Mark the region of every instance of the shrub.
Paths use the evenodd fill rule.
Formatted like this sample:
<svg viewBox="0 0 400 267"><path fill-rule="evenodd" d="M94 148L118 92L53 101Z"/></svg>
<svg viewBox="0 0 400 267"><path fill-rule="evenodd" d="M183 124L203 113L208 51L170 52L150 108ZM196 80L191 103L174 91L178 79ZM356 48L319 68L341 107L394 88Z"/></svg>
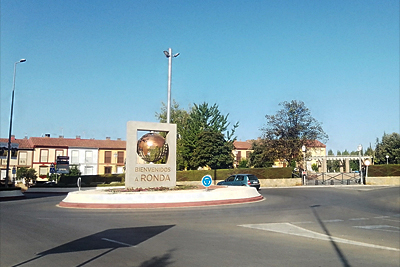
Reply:
<svg viewBox="0 0 400 267"><path fill-rule="evenodd" d="M368 176L370 177L374 177L393 176L400 176L400 165L398 164L386 164L382 165L372 165L368 167Z"/></svg>

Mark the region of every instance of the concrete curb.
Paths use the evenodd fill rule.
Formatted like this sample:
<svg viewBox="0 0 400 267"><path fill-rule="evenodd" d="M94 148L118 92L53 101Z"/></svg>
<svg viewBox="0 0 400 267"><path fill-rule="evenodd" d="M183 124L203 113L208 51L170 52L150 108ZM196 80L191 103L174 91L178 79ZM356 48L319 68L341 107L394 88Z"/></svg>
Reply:
<svg viewBox="0 0 400 267"><path fill-rule="evenodd" d="M14 200L21 199L25 198L25 195L20 191L22 190L11 190L9 191L0 191L0 201Z"/></svg>
<svg viewBox="0 0 400 267"><path fill-rule="evenodd" d="M193 207L247 203L259 201L264 199L255 188L245 187L222 187L209 190L200 189L194 190L183 190L155 192L133 192L115 193L97 190L93 190L74 192L70 192L64 200L59 203L58 207L75 208L98 209L143 209L162 208L185 207Z"/></svg>

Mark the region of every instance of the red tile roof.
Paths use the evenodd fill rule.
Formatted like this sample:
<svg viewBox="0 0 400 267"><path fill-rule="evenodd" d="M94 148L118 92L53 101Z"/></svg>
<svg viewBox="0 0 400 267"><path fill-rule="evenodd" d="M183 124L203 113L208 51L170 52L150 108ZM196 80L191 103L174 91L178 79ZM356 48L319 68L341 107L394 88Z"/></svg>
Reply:
<svg viewBox="0 0 400 267"><path fill-rule="evenodd" d="M319 147L326 148L326 145L325 145L319 141L317 140L308 140L310 141L306 141L306 147Z"/></svg>
<svg viewBox="0 0 400 267"><path fill-rule="evenodd" d="M234 147L238 150L250 150L252 145L253 144L249 141L244 141L246 142L240 141L234 141Z"/></svg>
<svg viewBox="0 0 400 267"><path fill-rule="evenodd" d="M11 141L11 143L15 143L18 144L20 149L32 149L33 147L28 138L21 139L17 139L13 138ZM8 138L0 138L0 143L4 143L8 144Z"/></svg>
<svg viewBox="0 0 400 267"><path fill-rule="evenodd" d="M73 139L65 138L59 137L61 138L39 137L31 137L29 140L31 141L34 147L40 146L42 147L46 146L47 147L78 147L106 149L126 149L126 141L120 140L111 140L81 139L77 139L79 138Z"/></svg>
<svg viewBox="0 0 400 267"><path fill-rule="evenodd" d="M115 149L126 150L126 141L120 140L109 140L81 139L60 138L40 137L31 137L28 139L18 139L12 138L11 143L15 143L19 144L19 148L25 148L44 147L61 147L66 148L73 147L88 148L111 149ZM8 143L8 138L0 138L0 143Z"/></svg>

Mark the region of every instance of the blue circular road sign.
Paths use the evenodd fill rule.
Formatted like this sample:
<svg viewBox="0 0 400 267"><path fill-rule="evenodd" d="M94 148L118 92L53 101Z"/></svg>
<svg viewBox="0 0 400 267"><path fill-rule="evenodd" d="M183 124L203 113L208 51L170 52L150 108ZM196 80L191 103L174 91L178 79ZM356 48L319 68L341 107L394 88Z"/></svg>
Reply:
<svg viewBox="0 0 400 267"><path fill-rule="evenodd" d="M205 175L202 179L201 181L203 186L208 187L212 184L212 177L209 175Z"/></svg>

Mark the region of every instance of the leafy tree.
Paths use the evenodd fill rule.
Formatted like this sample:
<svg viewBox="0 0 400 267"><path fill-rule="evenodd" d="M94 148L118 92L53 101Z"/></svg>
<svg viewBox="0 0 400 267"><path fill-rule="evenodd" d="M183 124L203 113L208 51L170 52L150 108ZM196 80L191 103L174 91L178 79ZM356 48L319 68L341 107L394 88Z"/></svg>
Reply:
<svg viewBox="0 0 400 267"><path fill-rule="evenodd" d="M263 133L262 139L268 140L270 158L278 159L276 158L284 159L288 162L296 161L297 162L301 162L302 158L301 147L310 141L317 140L325 143L328 139L328 135L324 132L320 123L312 117L309 109L305 106L304 102L293 100L290 102L284 102L280 103L281 109L274 115L266 115L267 125L261 129Z"/></svg>
<svg viewBox="0 0 400 267"><path fill-rule="evenodd" d="M318 172L319 171L318 164L317 163L313 163L311 167L313 171Z"/></svg>
<svg viewBox="0 0 400 267"><path fill-rule="evenodd" d="M81 171L79 170L78 165L70 165L69 173L64 175L69 176L79 176L81 175Z"/></svg>
<svg viewBox="0 0 400 267"><path fill-rule="evenodd" d="M327 160L327 168L328 172L338 172L340 170L339 161L337 160ZM328 156L334 156L334 154L332 150L330 149L328 152Z"/></svg>
<svg viewBox="0 0 400 267"><path fill-rule="evenodd" d="M249 161L246 157L245 159L241 159L237 167L240 168L248 168Z"/></svg>
<svg viewBox="0 0 400 267"><path fill-rule="evenodd" d="M17 169L17 171L16 175L17 179L25 179L25 183L28 187L30 182L35 182L37 178L36 171L36 170L32 168L21 167Z"/></svg>
<svg viewBox="0 0 400 267"><path fill-rule="evenodd" d="M375 161L374 159L375 164L386 164L387 162L386 155L388 155L389 156L388 161L389 164L400 164L400 134L397 133L387 134L385 132L380 143L378 138L377 141L375 152Z"/></svg>
<svg viewBox="0 0 400 267"><path fill-rule="evenodd" d="M179 135L179 126L182 125L186 124L187 119L189 115L188 111L184 110L185 109L180 108L179 104L174 100L173 99L170 111L170 117L171 123L177 124L177 129ZM163 101L162 103L161 112L159 113L156 112L156 118L162 123L166 123L167 117L167 106Z"/></svg>
<svg viewBox="0 0 400 267"><path fill-rule="evenodd" d="M249 165L256 168L271 167L273 164L275 158L274 157L273 150L272 152L269 145L269 141L264 139L260 139L258 140L253 142L252 145L251 149L254 151L250 153L249 160Z"/></svg>
<svg viewBox="0 0 400 267"><path fill-rule="evenodd" d="M368 156L375 157L375 152L372 148L371 145L370 147L368 147L364 154L364 155Z"/></svg>
<svg viewBox="0 0 400 267"><path fill-rule="evenodd" d="M197 165L205 163L199 158L200 153L198 150L196 153L197 160L193 160L194 152L198 145L200 134L206 132L221 133L227 143L233 143L235 130L238 126L238 122L229 130L228 114L223 116L216 104L209 106L206 102L199 105L196 104L187 111L179 108L179 106L174 100L171 109L171 123L176 123L178 135L177 144L177 170L190 169L196 169L199 167L210 166L215 164L214 162L204 165ZM164 103L160 113L156 113L156 116L160 122L166 122L166 111L167 109ZM224 158L228 160L227 164L230 164L228 159L232 156L232 149ZM203 135L202 138L206 138Z"/></svg>
<svg viewBox="0 0 400 267"><path fill-rule="evenodd" d="M196 146L192 154L190 165L199 167L208 166L212 169L223 169L232 168L234 160L232 152L233 148L234 150L233 142L226 142L224 137L222 133L216 132L204 131L199 134L197 139Z"/></svg>

